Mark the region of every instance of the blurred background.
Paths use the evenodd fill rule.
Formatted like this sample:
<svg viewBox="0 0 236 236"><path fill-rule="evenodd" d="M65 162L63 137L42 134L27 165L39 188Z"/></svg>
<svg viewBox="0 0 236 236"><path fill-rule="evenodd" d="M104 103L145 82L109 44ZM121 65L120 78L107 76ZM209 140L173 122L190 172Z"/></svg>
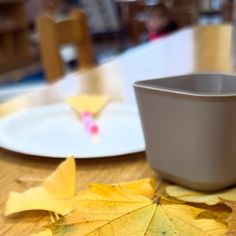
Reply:
<svg viewBox="0 0 236 236"><path fill-rule="evenodd" d="M79 8L85 12L89 35L91 42L95 64L99 64L111 60L123 52L132 48L150 41L149 22L151 25L151 18L155 13L156 6L166 6L158 14L166 16L175 24L176 30L194 25L232 23L233 10L233 0L165 0L161 1L155 0L0 0L0 100L3 100L15 93L21 93L29 90L43 88L48 80L42 58L43 44L40 48L40 39L45 36L39 35L39 28L36 20L41 16L47 16L59 21L67 18L72 9ZM77 56L77 51L73 44L68 43L60 47L60 54L67 72L77 68L76 60ZM48 27L47 26L41 26L41 32ZM67 34L66 29L63 33Z"/></svg>

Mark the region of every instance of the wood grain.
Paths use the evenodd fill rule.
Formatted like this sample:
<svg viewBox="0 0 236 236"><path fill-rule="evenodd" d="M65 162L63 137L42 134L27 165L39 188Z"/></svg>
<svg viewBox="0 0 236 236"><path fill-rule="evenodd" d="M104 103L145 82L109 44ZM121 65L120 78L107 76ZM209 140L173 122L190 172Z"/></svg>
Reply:
<svg viewBox="0 0 236 236"><path fill-rule="evenodd" d="M64 91L65 87L73 88L71 92L105 93L110 95L113 99L118 100L124 99L124 80L130 80L137 76L131 71L123 70L122 63L135 63L136 68L141 67L144 60L149 60L158 76L165 76L166 74L183 73L196 72L208 70L215 71L233 72L236 70L231 66L230 59L230 47L231 27L226 25L217 27L200 27L193 29L187 29L163 40L158 47L154 44L146 45L118 58L118 59L89 70L82 71L73 77L69 77L54 84L42 91L37 93L25 95L11 100L0 105L0 116L5 116L17 111L30 107L63 101L65 97ZM19 235L24 236L38 231L40 227L46 223L49 219L47 214L42 212L32 213L26 213L8 218L3 216L5 202L10 191L23 191L27 188L36 184L31 182L23 183L19 183L18 179L24 177L31 177L44 178L54 170L61 160L57 159L45 158L23 155L0 149L0 164L1 168L0 175L0 212L1 216L0 223L0 235ZM114 182L127 181L154 175L154 173L147 164L144 153L138 153L138 154L109 158L82 160L77 160L77 168L78 190L85 188L91 182L109 183ZM153 51L149 58L141 56L140 62L137 58L148 49ZM161 55L154 50L165 50L168 46L169 52Z"/></svg>

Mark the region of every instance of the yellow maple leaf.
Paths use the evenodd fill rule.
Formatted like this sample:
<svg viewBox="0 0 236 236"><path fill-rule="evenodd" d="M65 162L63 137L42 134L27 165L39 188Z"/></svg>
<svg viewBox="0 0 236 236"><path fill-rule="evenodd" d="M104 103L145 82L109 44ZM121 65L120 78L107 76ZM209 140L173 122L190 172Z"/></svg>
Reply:
<svg viewBox="0 0 236 236"><path fill-rule="evenodd" d="M109 236L127 236L133 235L137 236L176 235L187 236L212 235L216 236L225 234L227 230L227 226L213 219L197 219L197 217L204 209L181 204L160 198L158 204L145 197L135 194L130 193L116 186L100 185L93 184L88 191L85 191L78 195L75 202L76 207L74 211L66 216L60 221L50 226L53 235L78 236L94 236L98 235Z"/></svg>
<svg viewBox="0 0 236 236"><path fill-rule="evenodd" d="M166 193L170 196L183 201L187 202L200 203L204 203L209 205L213 205L217 204L221 202L220 198L227 200L236 201L236 188L232 188L227 190L219 191L221 192L210 193L194 191L175 185L171 185L173 186L167 186L166 189Z"/></svg>
<svg viewBox="0 0 236 236"><path fill-rule="evenodd" d="M155 178L153 177L151 178L146 178L128 182L122 182L120 183L108 184L114 186L118 186L131 193L138 194L147 197L151 199L155 197L156 191L156 189L159 184Z"/></svg>
<svg viewBox="0 0 236 236"><path fill-rule="evenodd" d="M229 236L235 236L236 234L236 201L227 201L222 199L222 202L232 209L232 212L228 219L226 220L228 224L228 231L226 235Z"/></svg>
<svg viewBox="0 0 236 236"><path fill-rule="evenodd" d="M213 205L211 206L204 204L197 204L193 203L194 206L197 206L202 208L206 210L204 211L198 215L198 218L203 218L214 219L220 222L225 223L228 217L230 216L231 212L229 208L224 204Z"/></svg>
<svg viewBox="0 0 236 236"><path fill-rule="evenodd" d="M66 102L76 111L80 113L83 112L89 112L92 114L90 115L95 115L99 112L100 112L103 107L107 104L110 98L108 96L102 95L76 95L68 98L67 98Z"/></svg>
<svg viewBox="0 0 236 236"><path fill-rule="evenodd" d="M8 200L6 206L5 215L30 210L44 210L54 212L63 215L68 214L73 208L70 199L75 196L76 188L76 172L75 161L73 157L70 157L59 165L57 169L47 178L44 181L40 186L31 188L26 191L22 193L15 192L11 192Z"/></svg>
<svg viewBox="0 0 236 236"><path fill-rule="evenodd" d="M31 236L53 236L52 231L50 229L46 229L38 233L30 235Z"/></svg>

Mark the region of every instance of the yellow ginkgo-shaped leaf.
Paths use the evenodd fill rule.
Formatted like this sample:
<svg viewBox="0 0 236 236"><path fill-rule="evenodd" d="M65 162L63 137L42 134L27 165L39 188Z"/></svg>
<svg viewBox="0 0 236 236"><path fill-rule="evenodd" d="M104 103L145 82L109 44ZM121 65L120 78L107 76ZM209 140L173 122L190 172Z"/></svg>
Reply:
<svg viewBox="0 0 236 236"><path fill-rule="evenodd" d="M59 214L64 215L68 213L73 209L71 199L75 196L76 190L76 172L75 161L73 157L70 157L58 166L58 168L47 178L43 182L40 186L31 188L26 191L22 193L15 192L11 192L8 201L7 201L5 214L7 215L18 212L30 210L44 210L54 212Z"/></svg>
<svg viewBox="0 0 236 236"><path fill-rule="evenodd" d="M66 98L68 99L65 101L76 111L80 113L83 112L88 112L92 114L90 115L95 115L99 112L100 112L103 107L107 104L110 98L108 96L102 95L77 95Z"/></svg>
<svg viewBox="0 0 236 236"><path fill-rule="evenodd" d="M236 201L236 188L233 188L213 193L200 192L191 190L190 190L176 185L166 186L166 193L170 196L183 201L197 203L204 203L209 205L213 205L217 204L221 202L220 198L227 200Z"/></svg>
<svg viewBox="0 0 236 236"><path fill-rule="evenodd" d="M173 235L190 236L195 236L208 235L217 236L224 235L227 230L227 226L213 219L197 219L198 215L205 210L194 207L167 200L161 198L156 203L145 197L127 192L120 188L115 186L99 185L93 184L87 192L86 190L77 196L75 202L76 207L74 211L66 216L60 221L50 226L54 235L75 236L97 236L101 235L106 236L128 236L132 235L139 236Z"/></svg>

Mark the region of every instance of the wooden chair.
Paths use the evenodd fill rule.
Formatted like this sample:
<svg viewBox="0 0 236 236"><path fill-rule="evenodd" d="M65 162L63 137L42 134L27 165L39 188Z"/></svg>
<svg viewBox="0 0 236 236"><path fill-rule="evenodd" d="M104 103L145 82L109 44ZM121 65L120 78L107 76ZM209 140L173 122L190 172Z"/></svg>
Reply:
<svg viewBox="0 0 236 236"><path fill-rule="evenodd" d="M236 11L236 1L234 0L227 0L227 1L225 0L223 3L222 9L222 13L224 22L232 23L233 19L234 18L236 14L235 15Z"/></svg>
<svg viewBox="0 0 236 236"><path fill-rule="evenodd" d="M37 28L38 30L40 43L42 60L47 80L51 82L59 79L64 73L64 65L60 55L60 47L66 44L73 43L77 48L79 52L78 55L78 63L80 69L91 67L94 63L94 58L93 54L91 38L87 24L86 17L85 13L83 11L76 9L78 10L72 10L69 19L59 21L55 20L52 16L40 16L37 21Z"/></svg>

